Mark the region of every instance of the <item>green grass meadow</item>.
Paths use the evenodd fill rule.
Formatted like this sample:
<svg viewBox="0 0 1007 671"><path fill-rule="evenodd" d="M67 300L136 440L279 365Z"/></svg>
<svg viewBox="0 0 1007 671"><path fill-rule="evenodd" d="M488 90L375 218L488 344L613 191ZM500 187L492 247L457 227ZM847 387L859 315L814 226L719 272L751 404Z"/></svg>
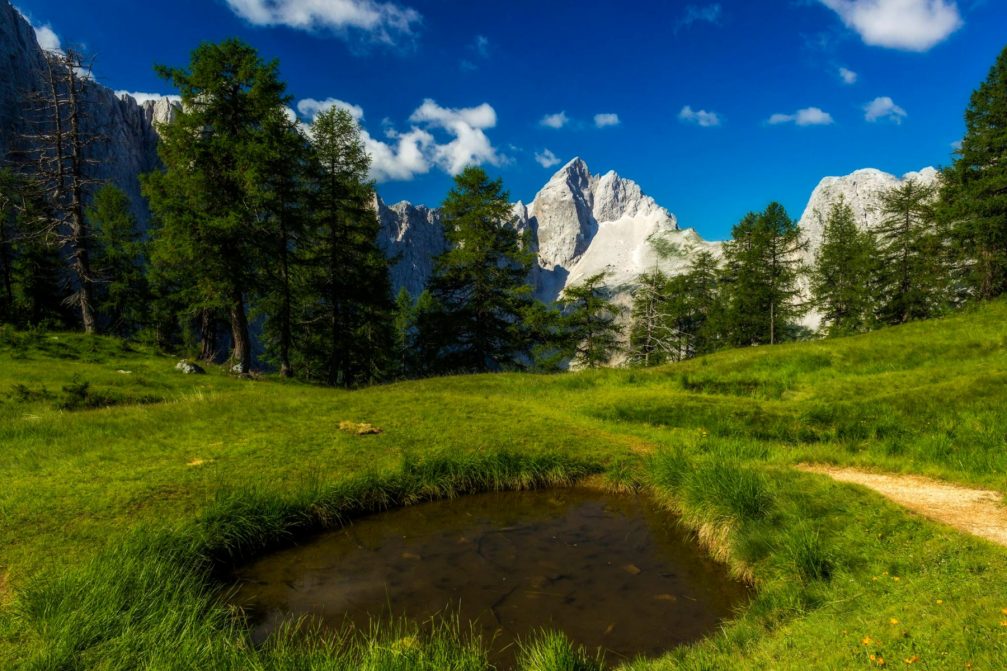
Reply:
<svg viewBox="0 0 1007 671"><path fill-rule="evenodd" d="M254 647L240 613L225 604L223 575L236 563L367 512L478 491L569 485L577 482L652 495L695 534L697 543L754 586L752 601L716 634L657 659L627 662L626 669L1007 669L1007 550L925 520L866 490L793 469L799 463L846 464L880 471L912 473L1007 492L1007 302L995 302L936 321L915 323L851 338L731 351L652 370L603 370L550 376L513 374L428 379L348 392L266 378L240 381L215 368L204 376L185 376L173 369L177 359L113 339L0 330L0 669L63 670L201 669L298 670L488 669L484 648L463 623L384 623L368 635L330 633L292 626L260 648ZM570 671L599 668L594 651L580 650L556 632L542 632L519 655L522 671ZM359 436L338 429L343 420L380 426L382 434Z"/></svg>

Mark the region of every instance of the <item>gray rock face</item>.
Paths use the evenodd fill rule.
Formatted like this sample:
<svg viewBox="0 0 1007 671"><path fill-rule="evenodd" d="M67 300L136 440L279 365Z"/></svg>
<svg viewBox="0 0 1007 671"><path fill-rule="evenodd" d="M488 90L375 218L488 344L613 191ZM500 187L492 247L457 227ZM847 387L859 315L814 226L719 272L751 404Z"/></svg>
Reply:
<svg viewBox="0 0 1007 671"><path fill-rule="evenodd" d="M846 176L823 178L813 192L799 222L799 226L808 245L806 254L811 261L821 244L825 221L833 204L843 199L852 209L858 226L864 230L874 230L881 221L880 198L883 193L902 184L911 178L925 185L936 185L940 174L931 166L916 172L910 172L900 177L872 168L858 170Z"/></svg>
<svg viewBox="0 0 1007 671"><path fill-rule="evenodd" d="M556 172L529 205L519 202L513 205L514 225L520 234L530 230L532 248L538 256L531 278L537 298L550 303L559 297L565 287L598 273L608 273L607 284L614 294L625 302L638 276L656 267L670 273L679 272L688 264L692 253L705 248L719 255L719 244L705 242L693 231L679 229L675 217L643 193L639 185L612 172L602 175L592 175L583 160L576 158ZM378 199L376 207L382 230L382 243L390 256L400 258L392 272L395 290L405 287L414 295L421 291L432 271L432 258L446 247L438 211L402 203L387 208ZM653 247L657 239L677 246L682 253L672 258L660 258Z"/></svg>
<svg viewBox="0 0 1007 671"><path fill-rule="evenodd" d="M93 159L92 177L114 183L127 193L134 204L134 211L143 224L150 218L140 194L137 176L158 167L156 121L170 118L170 102L154 101L143 107L127 95L121 98L109 89L93 81L85 84L83 104L87 111L82 122L85 134L102 138L91 146L89 158ZM26 119L31 117L30 94L43 88L44 55L37 42L33 28L7 0L0 0L0 159L16 158L22 135L27 132Z"/></svg>
<svg viewBox="0 0 1007 671"><path fill-rule="evenodd" d="M390 272L393 291L397 293L404 287L413 297L422 292L433 272L433 259L444 251L447 245L438 210L433 210L423 206L415 206L407 202L401 202L391 206L386 205L375 194L375 208L380 224L379 243L387 256L394 261Z"/></svg>

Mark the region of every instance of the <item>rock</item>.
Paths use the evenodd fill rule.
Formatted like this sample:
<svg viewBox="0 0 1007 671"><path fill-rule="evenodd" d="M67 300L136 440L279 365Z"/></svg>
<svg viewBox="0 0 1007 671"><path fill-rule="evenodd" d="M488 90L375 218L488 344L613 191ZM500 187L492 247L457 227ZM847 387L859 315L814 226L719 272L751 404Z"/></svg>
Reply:
<svg viewBox="0 0 1007 671"><path fill-rule="evenodd" d="M152 101L142 106L129 96L121 97L108 88L92 80L84 84L82 126L83 133L102 139L90 145L88 153L92 178L110 181L124 190L130 196L134 212L143 227L150 219L146 204L141 196L137 176L156 169L160 164L157 152L158 136L155 127L156 122L170 118L174 108L169 100ZM33 113L30 93L44 89L43 73L45 69L44 51L38 45L32 25L6 0L0 0L0 157L5 157L20 144L20 139L29 129Z"/></svg>
<svg viewBox="0 0 1007 671"><path fill-rule="evenodd" d="M200 375L205 374L205 370L200 366L185 360L181 360L176 364L175 368L184 374L191 375Z"/></svg>

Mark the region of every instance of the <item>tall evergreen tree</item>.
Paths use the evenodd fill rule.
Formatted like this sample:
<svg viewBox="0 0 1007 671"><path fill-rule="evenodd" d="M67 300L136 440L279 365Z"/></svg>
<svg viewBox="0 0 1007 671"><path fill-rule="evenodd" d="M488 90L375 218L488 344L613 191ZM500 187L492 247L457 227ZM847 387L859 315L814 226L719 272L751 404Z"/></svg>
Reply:
<svg viewBox="0 0 1007 671"><path fill-rule="evenodd" d="M944 217L953 223L953 232L961 247L972 293L980 299L992 298L1007 292L1007 48L1003 48L986 79L973 94L965 114L966 132L953 165L943 171L941 196Z"/></svg>
<svg viewBox="0 0 1007 671"><path fill-rule="evenodd" d="M893 188L882 195L880 207L884 218L875 231L878 239L877 275L878 319L885 324L900 324L911 320L928 318L939 313L945 305L946 278L943 239L936 227L935 201L936 187L923 184L912 178L901 185Z"/></svg>
<svg viewBox="0 0 1007 671"><path fill-rule="evenodd" d="M811 274L811 289L816 307L821 314L823 323L830 336L847 335L868 330L872 322L873 303L871 278L874 274L874 256L876 252L876 240L870 231L862 231L857 227L852 209L843 199L832 205L824 222L822 242L816 256L814 267Z"/></svg>
<svg viewBox="0 0 1007 671"><path fill-rule="evenodd" d="M297 300L296 275L302 262L301 254L310 217L312 188L312 159L310 143L302 132L296 119L290 119L284 109L277 108L266 120L260 140L257 159L253 164L253 190L261 217L260 226L265 233L260 240L260 255L268 261L263 264L259 287L260 310L264 315L263 338L267 356L277 363L281 378L294 375L293 362L295 343L294 311Z"/></svg>
<svg viewBox="0 0 1007 671"><path fill-rule="evenodd" d="M558 303L562 311L564 328L573 364L588 368L596 368L608 364L620 348L620 327L616 320L621 313L620 307L614 304L604 283L606 273L598 273L564 289Z"/></svg>
<svg viewBox="0 0 1007 671"><path fill-rule="evenodd" d="M105 330L124 337L131 335L145 324L150 298L147 276L147 252L127 195L118 187L107 185L97 191L86 213L86 219L93 238L92 266L94 275L94 292L95 310Z"/></svg>
<svg viewBox="0 0 1007 671"><path fill-rule="evenodd" d="M182 105L172 123L162 127L159 153L166 169L146 176L143 185L157 223L153 231L154 260L173 269L175 277L186 278L190 311L201 313L205 324L213 313L224 312L230 324L234 369L242 374L249 371L252 357L246 303L260 276L261 251L262 221L255 190L264 132L273 116L289 102L275 62L264 63L253 48L233 38L218 44L203 44L194 51L188 69L159 66L157 71L181 92Z"/></svg>
<svg viewBox="0 0 1007 671"><path fill-rule="evenodd" d="M732 230L732 239L724 245L725 264L724 278L727 303L726 327L731 341L734 345L774 344L787 337L794 329L796 319L807 309L800 302L798 280L803 270L799 253L805 248L795 221L790 219L781 204L773 202L761 213L750 213Z"/></svg>
<svg viewBox="0 0 1007 671"><path fill-rule="evenodd" d="M370 164L357 123L345 109L333 108L316 117L312 129L316 187L312 206L314 217L303 245L306 273L299 318L311 338L300 347L300 354L309 368L309 374L333 385L353 386L389 377L393 370L393 311L388 261L377 243L379 224L374 209L373 187L366 179Z"/></svg>
<svg viewBox="0 0 1007 671"><path fill-rule="evenodd" d="M442 206L442 219L449 248L435 259L435 270L429 286L435 308L420 322L421 336L431 349L437 370L444 372L485 372L516 366L521 358L526 355L528 342L523 333L521 321L524 309L533 300L528 280L533 256L519 243L519 237L512 223L513 215L508 193L503 189L501 180L491 180L481 168L469 167L456 176L454 185Z"/></svg>

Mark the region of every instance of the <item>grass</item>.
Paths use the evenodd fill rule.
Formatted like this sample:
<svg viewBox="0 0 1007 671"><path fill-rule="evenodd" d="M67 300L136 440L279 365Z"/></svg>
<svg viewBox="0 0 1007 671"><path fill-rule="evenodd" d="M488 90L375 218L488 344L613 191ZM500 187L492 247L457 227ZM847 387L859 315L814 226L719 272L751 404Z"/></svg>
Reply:
<svg viewBox="0 0 1007 671"><path fill-rule="evenodd" d="M230 565L370 511L479 491L566 485L586 478L612 489L647 492L678 516L707 550L756 587L750 605L711 637L658 659L627 662L627 670L684 669L1007 668L1007 550L914 517L874 494L791 468L801 462L817 462L920 474L1007 492L1007 303L997 302L939 321L912 324L853 338L733 351L654 370L607 370L552 376L512 374L433 379L352 392L321 389L275 379L237 380L214 368L202 377L175 372L174 359L111 338L0 331L0 669L484 669L483 644L457 623L389 623L367 633L324 634L293 625L256 650L240 616L222 602L222 576ZM598 668L596 658L553 631L525 644L518 665L525 671ZM370 423L382 433L360 436L339 429L341 422Z"/></svg>

